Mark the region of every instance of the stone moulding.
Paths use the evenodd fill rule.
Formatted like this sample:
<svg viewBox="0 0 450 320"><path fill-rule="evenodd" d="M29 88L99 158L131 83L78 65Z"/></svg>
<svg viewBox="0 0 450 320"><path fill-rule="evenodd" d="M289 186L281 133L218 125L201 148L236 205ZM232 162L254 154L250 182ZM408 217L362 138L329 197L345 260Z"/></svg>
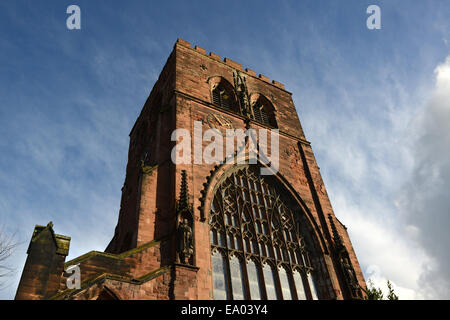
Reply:
<svg viewBox="0 0 450 320"><path fill-rule="evenodd" d="M88 288L97 283L100 283L108 279L131 283L139 285L151 280L169 271L171 265L166 265L150 272L139 277L132 277L119 275L106 272L101 272L94 275L82 282L80 289L66 289L49 298L52 300L66 299ZM115 254L96 251L91 251L83 255L65 263L64 267L65 269L72 265L78 264L88 260L96 256L99 256L115 260L123 260L126 258L152 247L159 245L169 238L161 238L163 239L151 241L138 247L119 254Z"/></svg>
<svg viewBox="0 0 450 320"><path fill-rule="evenodd" d="M36 225L29 245L27 250L27 254L28 254L30 253L30 249L32 244L37 241L42 234L42 231L48 228L49 229L52 236L52 238L57 248L56 253L66 256L68 255L70 245L71 237L66 236L58 234L55 234L53 228L53 224L51 221L46 225L48 226Z"/></svg>
<svg viewBox="0 0 450 320"><path fill-rule="evenodd" d="M91 251L83 255L69 261L65 263L64 267L66 268L72 265L74 265L89 259L95 256L100 256L109 258L117 260L121 260L132 255L140 252L146 249L162 243L164 241L168 238L163 238L159 240L154 240L132 249L119 254L115 254L102 252L98 251Z"/></svg>
<svg viewBox="0 0 450 320"><path fill-rule="evenodd" d="M82 282L80 289L67 289L61 292L50 298L50 300L62 300L67 299L72 296L90 287L95 284L103 282L108 279L109 280L114 280L122 282L126 282L138 285L140 285L162 275L167 272L171 269L171 265L167 265L152 271L138 278L134 278L121 276L116 274L106 273L99 273Z"/></svg>

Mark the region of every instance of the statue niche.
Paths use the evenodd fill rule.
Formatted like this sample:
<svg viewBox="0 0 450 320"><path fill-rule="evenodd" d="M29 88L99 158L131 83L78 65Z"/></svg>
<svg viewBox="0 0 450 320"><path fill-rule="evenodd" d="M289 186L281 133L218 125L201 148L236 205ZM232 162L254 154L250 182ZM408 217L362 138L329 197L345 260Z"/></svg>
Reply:
<svg viewBox="0 0 450 320"><path fill-rule="evenodd" d="M193 237L193 232L192 228L189 224L188 219L184 218L178 226L177 235L178 258L180 263L185 264L193 264L189 262L194 252Z"/></svg>
<svg viewBox="0 0 450 320"><path fill-rule="evenodd" d="M181 184L180 197L177 202L176 215L176 261L182 264L194 265L194 235L193 212L192 207L189 203L188 196L187 177L185 169L181 171Z"/></svg>

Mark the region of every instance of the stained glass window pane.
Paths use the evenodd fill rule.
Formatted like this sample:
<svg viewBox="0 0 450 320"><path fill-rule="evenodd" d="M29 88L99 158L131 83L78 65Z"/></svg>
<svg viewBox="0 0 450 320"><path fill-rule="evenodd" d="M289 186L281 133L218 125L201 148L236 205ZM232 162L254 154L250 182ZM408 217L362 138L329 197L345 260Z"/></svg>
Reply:
<svg viewBox="0 0 450 320"><path fill-rule="evenodd" d="M226 278L227 278L225 261L223 257L220 253L217 252L212 255L213 277L214 299L217 300L227 300L227 283Z"/></svg>
<svg viewBox="0 0 450 320"><path fill-rule="evenodd" d="M267 223L264 222L263 225L263 233L266 235L268 235L268 231L269 233Z"/></svg>
<svg viewBox="0 0 450 320"><path fill-rule="evenodd" d="M299 263L300 264L305 265L304 257L303 254L299 251L297 251L297 259Z"/></svg>
<svg viewBox="0 0 450 320"><path fill-rule="evenodd" d="M231 234L227 234L227 243L229 248L233 248L233 236Z"/></svg>
<svg viewBox="0 0 450 320"><path fill-rule="evenodd" d="M248 239L245 239L244 243L245 249L246 252L250 252L249 241Z"/></svg>
<svg viewBox="0 0 450 320"><path fill-rule="evenodd" d="M238 224L237 218L236 215L233 215L232 218L232 224L233 226L237 226Z"/></svg>
<svg viewBox="0 0 450 320"><path fill-rule="evenodd" d="M224 237L222 232L220 232L218 233L219 239L219 245L223 247L225 246Z"/></svg>
<svg viewBox="0 0 450 320"><path fill-rule="evenodd" d="M314 300L318 300L317 292L316 289L315 282L311 273L308 273L307 277L312 296Z"/></svg>
<svg viewBox="0 0 450 320"><path fill-rule="evenodd" d="M289 250L289 255L290 261L293 265L294 264L296 263L295 256L295 255L292 250Z"/></svg>
<svg viewBox="0 0 450 320"><path fill-rule="evenodd" d="M215 235L215 233L212 229L210 232L210 240L212 244L217 244L217 241Z"/></svg>
<svg viewBox="0 0 450 320"><path fill-rule="evenodd" d="M264 267L263 271L266 288L267 296L268 300L276 300L277 298L276 290L275 285L274 272L270 266L266 264Z"/></svg>
<svg viewBox="0 0 450 320"><path fill-rule="evenodd" d="M231 221L231 215L230 214L226 214L226 224L231 225L232 224Z"/></svg>
<svg viewBox="0 0 450 320"><path fill-rule="evenodd" d="M291 300L293 299L291 291L289 282L288 275L285 269L286 268L281 268L279 271L281 286L283 297L284 300Z"/></svg>
<svg viewBox="0 0 450 320"><path fill-rule="evenodd" d="M262 208L259 208L259 217L262 219L266 219L266 217L265 216Z"/></svg>
<svg viewBox="0 0 450 320"><path fill-rule="evenodd" d="M247 266L249 285L250 289L251 299L256 300L260 300L261 298L261 284L258 275L258 271L254 262L250 261Z"/></svg>
<svg viewBox="0 0 450 320"><path fill-rule="evenodd" d="M257 210L255 206L252 207L253 216L256 218L258 218L258 214Z"/></svg>
<svg viewBox="0 0 450 320"><path fill-rule="evenodd" d="M299 271L295 271L294 274L294 280L298 297L299 300L306 300L306 294L304 288L302 279L300 274Z"/></svg>
<svg viewBox="0 0 450 320"><path fill-rule="evenodd" d="M302 253L303 243L299 241L301 237L295 227L293 218L300 208L291 208L285 204L276 185L270 187L268 181L259 176L256 167L246 167L225 178L218 187L211 209L211 248L223 250L224 257L230 255L234 257L227 260L220 255L213 259L215 299L242 299L246 298L259 299L267 295L267 299L292 299L297 295L301 299L306 299L306 293L311 285L312 296L317 300L317 292L311 275L303 279L298 271L291 270L296 264L300 264L311 267L306 255ZM279 272L277 268L272 270L271 265L275 263L287 262ZM246 257L259 260L252 260L245 266ZM264 265L260 258L270 258ZM246 269L249 274L243 274ZM278 281L278 272L280 277Z"/></svg>
<svg viewBox="0 0 450 320"><path fill-rule="evenodd" d="M252 253L257 253L258 251L258 245L256 241L252 241Z"/></svg>
<svg viewBox="0 0 450 320"><path fill-rule="evenodd" d="M271 250L270 250L268 245L266 245L266 251L268 255L268 256L273 257L273 254Z"/></svg>
<svg viewBox="0 0 450 320"><path fill-rule="evenodd" d="M241 263L238 258L234 257L233 256L230 260L230 267L232 284L233 298L235 300L243 300L244 298L244 287L242 271L242 267Z"/></svg>
<svg viewBox="0 0 450 320"><path fill-rule="evenodd" d="M240 250L241 250L240 239L237 237L234 238L235 242L235 249Z"/></svg>

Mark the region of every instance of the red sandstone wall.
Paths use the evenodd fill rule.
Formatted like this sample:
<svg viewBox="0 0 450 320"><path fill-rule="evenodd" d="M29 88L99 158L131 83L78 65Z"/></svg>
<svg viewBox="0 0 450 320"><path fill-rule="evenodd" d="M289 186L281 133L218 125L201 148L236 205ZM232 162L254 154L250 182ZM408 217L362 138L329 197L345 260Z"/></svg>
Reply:
<svg viewBox="0 0 450 320"><path fill-rule="evenodd" d="M204 121L203 130L209 129L204 120L211 113L222 114L230 120L235 128L245 128L244 117L214 107L211 102L211 90L208 81L211 77L221 76L233 85L233 70L240 70L246 78L249 93L260 93L272 102L276 110L276 118L280 131L280 175L284 177L287 188L300 197L311 224L311 230L318 238L317 249L325 254L316 261L323 273L328 275L324 283L319 283L322 293L330 298L343 298L335 270L336 266L329 255L332 240L330 227L326 217L330 214L334 215L310 144L305 139L290 93L284 89L283 85L247 69L243 70L242 65L226 58L222 61L219 56L198 47L192 48L187 41L178 40L130 135L129 159L120 214L115 236L108 247L107 252L120 252L173 233L175 224L175 210L174 201L179 195L182 169L187 171L190 201L193 205L195 220L195 243L196 249L195 260L198 271L195 285L190 283L195 289L189 288L179 289L201 299L208 299L212 297L210 241L208 221L201 222L199 209L206 179L214 169L214 165L197 164L175 165L170 161L170 153L175 143L170 141L170 135L175 128L185 128L193 132L194 121ZM174 237L161 248L161 265L170 264L175 258ZM346 231L339 230L346 246L349 250L350 256L360 282L365 283ZM146 150L150 150L150 164L158 166L149 174L142 174L140 161ZM138 263L151 264L152 257L143 257ZM130 232L133 240L124 247L122 244ZM251 122L251 127L258 128L259 124ZM188 280L185 284L179 283L180 288L187 286Z"/></svg>

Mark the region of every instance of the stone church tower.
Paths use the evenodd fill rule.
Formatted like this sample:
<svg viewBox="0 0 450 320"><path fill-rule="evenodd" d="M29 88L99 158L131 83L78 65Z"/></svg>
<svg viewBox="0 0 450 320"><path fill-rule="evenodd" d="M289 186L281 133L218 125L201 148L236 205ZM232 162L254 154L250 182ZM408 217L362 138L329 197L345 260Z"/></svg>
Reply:
<svg viewBox="0 0 450 320"><path fill-rule="evenodd" d="M52 222L45 226L36 226L27 252L28 256L15 299L354 299L362 296L365 281L345 227L335 217L310 144L305 137L291 95L283 85L251 70L243 68L241 64L206 51L179 38L131 131L126 177L122 191L121 207L114 236L104 252L92 251L65 263L71 237L54 234ZM233 146L236 139L236 150L222 154L218 148L212 154L221 159L221 163L208 161L201 155L218 137L208 139L203 135L209 128L227 137L230 130L250 132L274 132L268 141L261 135L255 140L248 134L241 140L232 136ZM183 129L184 136L173 135L174 129ZM175 161L173 155L182 153L184 161ZM67 271L72 265L79 269L79 274ZM263 168L273 173L263 175ZM185 146L182 152L174 147ZM236 161L238 153L243 161ZM78 275L80 282L73 281Z"/></svg>

